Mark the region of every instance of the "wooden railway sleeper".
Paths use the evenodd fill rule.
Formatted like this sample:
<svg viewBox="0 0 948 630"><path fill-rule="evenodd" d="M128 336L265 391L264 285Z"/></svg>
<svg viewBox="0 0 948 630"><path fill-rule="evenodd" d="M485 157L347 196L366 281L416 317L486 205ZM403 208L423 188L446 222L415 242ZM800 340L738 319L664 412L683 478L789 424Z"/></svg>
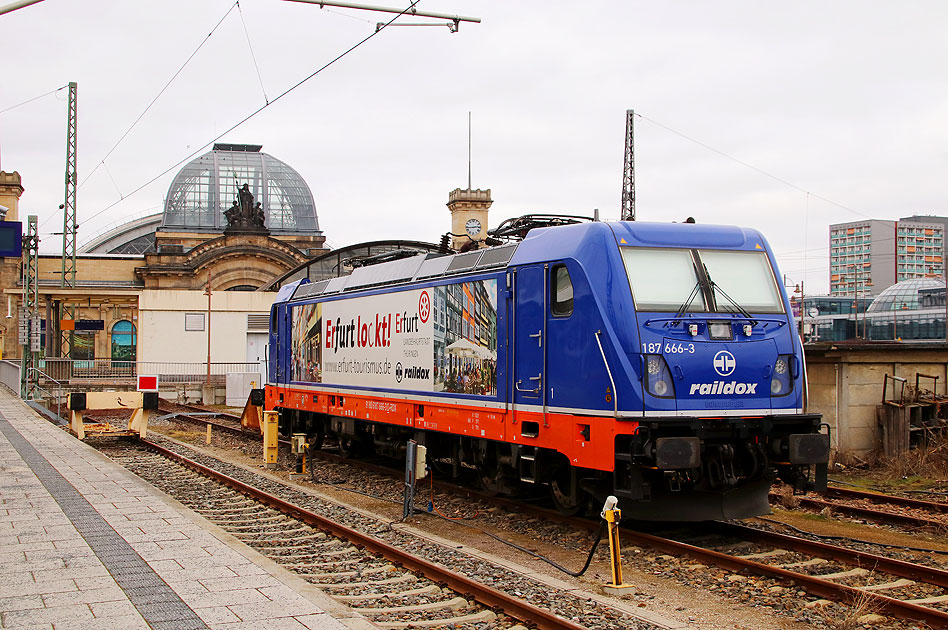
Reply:
<svg viewBox="0 0 948 630"><path fill-rule="evenodd" d="M461 597L454 597L447 600L414 605L372 608L368 607L355 607L360 614L371 616L379 616L389 614L394 614L408 612L420 612L444 609L459 610L465 608L470 604L467 600Z"/></svg>
<svg viewBox="0 0 948 630"><path fill-rule="evenodd" d="M411 597L423 595L432 595L442 592L442 589L436 585L431 584L426 586L419 588L402 591L398 591L387 593L367 593L355 595L337 595L331 596L335 599L342 602L356 602L366 600L372 600L399 597Z"/></svg>
<svg viewBox="0 0 948 630"><path fill-rule="evenodd" d="M389 586L407 583L414 583L418 581L418 577L411 573L403 573L398 576L381 580L370 580L357 583L366 587ZM327 590L336 589L342 589L351 588L354 583L348 582L346 583L326 583L320 584L320 588Z"/></svg>
<svg viewBox="0 0 948 630"><path fill-rule="evenodd" d="M393 629L423 627L427 628L441 626L446 626L457 627L463 624L474 623L488 623L496 619L496 615L493 611L485 610L469 615L447 619L435 619L389 622L373 622L377 627L385 629Z"/></svg>

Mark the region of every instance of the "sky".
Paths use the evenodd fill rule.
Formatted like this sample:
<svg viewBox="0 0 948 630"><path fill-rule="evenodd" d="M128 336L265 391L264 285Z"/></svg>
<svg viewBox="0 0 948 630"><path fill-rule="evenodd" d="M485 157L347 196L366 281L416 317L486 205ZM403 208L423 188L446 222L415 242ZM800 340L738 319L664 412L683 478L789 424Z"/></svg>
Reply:
<svg viewBox="0 0 948 630"><path fill-rule="evenodd" d="M435 242L449 229L448 191L468 187L469 121L471 187L493 191L489 225L528 213L565 213L620 218L626 110L635 110L636 219L739 225L759 229L771 243L788 284L804 282L807 295L828 292L828 224L869 218L893 219L914 214L948 215L948 37L948 4L941 0L900 2L823 0L785 3L751 1L567 2L560 0L420 0L417 10L479 17L452 34L443 20L403 17L376 33L376 24L394 15L275 0L170 0L146 3L123 0L49 0L0 16L4 78L0 86L0 169L23 176L20 215L38 214L42 252L61 252L66 148L67 90L57 88L78 83L78 244L83 244L110 227L159 210L178 168L219 142L254 144L298 171L313 190L320 227L332 248L375 239L412 239ZM386 0L384 6L405 8L410 0ZM435 26L393 26L402 22Z"/></svg>

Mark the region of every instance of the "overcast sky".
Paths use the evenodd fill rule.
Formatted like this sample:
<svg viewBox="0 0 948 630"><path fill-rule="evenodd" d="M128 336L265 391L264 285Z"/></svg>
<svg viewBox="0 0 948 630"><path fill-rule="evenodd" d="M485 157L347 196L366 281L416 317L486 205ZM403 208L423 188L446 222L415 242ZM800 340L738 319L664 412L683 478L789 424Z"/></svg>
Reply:
<svg viewBox="0 0 948 630"><path fill-rule="evenodd" d="M638 220L740 224L762 230L775 249L782 272L814 294L828 291L828 224L869 218L893 219L913 214L948 214L948 36L948 2L799 1L795 2L613 2L421 0L419 10L480 17L482 24L463 23L456 34L444 26L387 28L280 99L276 98L374 32L389 15L273 0L198 0L48 0L2 16L4 78L0 88L0 169L20 172L25 189L19 213L39 215L42 251L60 251L65 176L66 89L8 109L74 81L78 83L79 244L127 219L159 210L178 166L208 150L211 142L253 143L298 170L314 192L320 226L332 247L388 237L434 241L450 228L447 192L468 185L468 111L473 118L472 187L492 189L491 228L509 217L538 211L619 217L626 109L634 109ZM206 37L206 42L133 128L133 123ZM269 102L273 103L232 131L227 130Z"/></svg>

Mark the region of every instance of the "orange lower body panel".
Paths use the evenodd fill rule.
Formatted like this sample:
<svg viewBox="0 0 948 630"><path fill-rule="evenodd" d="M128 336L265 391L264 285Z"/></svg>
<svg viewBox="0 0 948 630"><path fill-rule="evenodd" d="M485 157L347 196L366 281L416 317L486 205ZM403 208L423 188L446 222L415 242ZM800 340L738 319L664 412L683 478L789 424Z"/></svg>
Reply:
<svg viewBox="0 0 948 630"><path fill-rule="evenodd" d="M400 398L396 395L369 396L364 394L330 393L308 388L266 386L266 410L284 408L415 429L432 431L558 451L568 458L573 466L604 471L614 470L616 421L612 416L587 416L531 411L496 409L465 405L464 401L452 400L421 403ZM634 422L622 422L622 433L631 433L639 425Z"/></svg>

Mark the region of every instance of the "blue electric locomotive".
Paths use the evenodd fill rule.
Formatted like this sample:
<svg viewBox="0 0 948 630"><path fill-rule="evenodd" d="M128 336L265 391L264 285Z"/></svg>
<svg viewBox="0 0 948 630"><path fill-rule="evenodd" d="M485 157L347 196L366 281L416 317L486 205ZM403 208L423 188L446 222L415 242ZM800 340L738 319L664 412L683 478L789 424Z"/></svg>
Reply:
<svg viewBox="0 0 948 630"><path fill-rule="evenodd" d="M272 309L267 408L281 411L281 431L308 433L318 445L329 436L349 455L368 450L398 455L408 438L426 445L434 473L459 478L474 475L484 488L513 494L527 485L546 485L558 508L573 513L615 494L628 518L651 520L698 520L748 517L769 512L768 489L777 477L801 490L825 487L829 442L819 415L807 413L804 355L771 249L757 230L723 226L629 222L591 222L530 230L521 242L451 255L426 254L354 270L349 276L311 283L305 280L283 287Z"/></svg>

